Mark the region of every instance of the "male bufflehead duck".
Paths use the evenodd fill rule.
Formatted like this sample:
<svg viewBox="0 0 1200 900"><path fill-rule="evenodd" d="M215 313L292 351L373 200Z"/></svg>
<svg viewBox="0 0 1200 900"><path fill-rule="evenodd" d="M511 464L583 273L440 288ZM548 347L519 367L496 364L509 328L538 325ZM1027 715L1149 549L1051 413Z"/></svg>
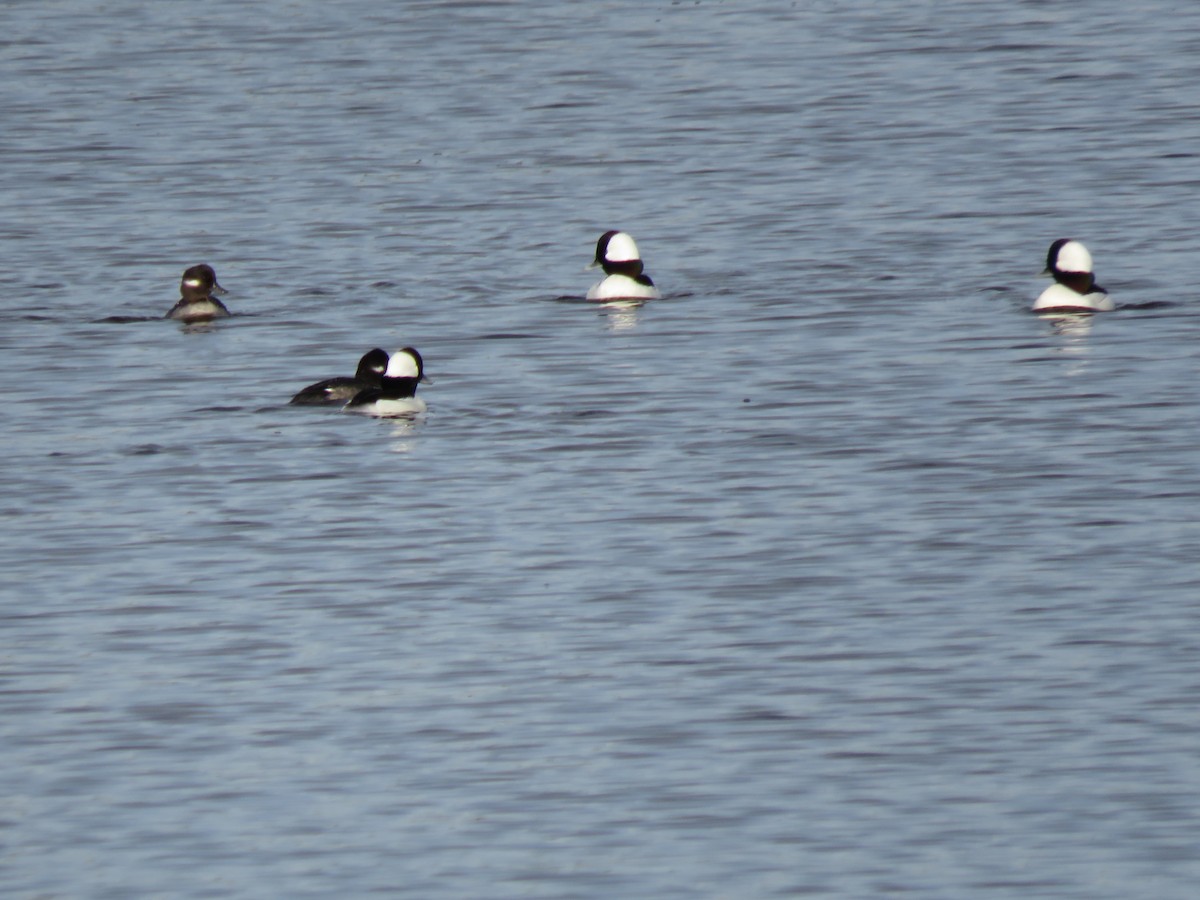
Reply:
<svg viewBox="0 0 1200 900"><path fill-rule="evenodd" d="M1084 245L1075 240L1060 239L1053 242L1049 249L1045 274L1051 274L1056 282L1042 292L1033 305L1035 311L1049 310L1074 311L1112 311L1115 305L1104 289L1095 282L1092 257Z"/></svg>
<svg viewBox="0 0 1200 900"><path fill-rule="evenodd" d="M425 402L416 396L418 383L425 380L422 357L414 348L406 347L392 353L378 388L369 388L358 392L345 406L344 410L383 417L414 414L424 412L426 408Z"/></svg>
<svg viewBox="0 0 1200 900"><path fill-rule="evenodd" d="M226 293L217 281L214 269L205 263L188 268L183 274L181 284L181 298L165 316L168 318L181 320L186 323L197 322L230 315L223 303L211 295Z"/></svg>
<svg viewBox="0 0 1200 900"><path fill-rule="evenodd" d="M597 243L595 257L589 268L602 267L607 277L590 288L585 297L590 300L627 299L654 299L660 296L651 278L643 273L643 265L636 244L631 236L623 232L611 230L601 236Z"/></svg>
<svg viewBox="0 0 1200 900"><path fill-rule="evenodd" d="M389 362L388 354L380 348L374 348L362 356L358 364L355 376L330 378L305 387L291 398L290 404L318 404L343 403L354 398L360 391L379 387Z"/></svg>

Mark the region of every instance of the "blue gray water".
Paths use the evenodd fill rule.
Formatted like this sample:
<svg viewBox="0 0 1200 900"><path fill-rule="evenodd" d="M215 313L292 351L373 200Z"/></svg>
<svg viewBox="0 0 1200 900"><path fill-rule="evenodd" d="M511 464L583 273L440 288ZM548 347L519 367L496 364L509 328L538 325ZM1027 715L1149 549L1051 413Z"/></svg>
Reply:
<svg viewBox="0 0 1200 900"><path fill-rule="evenodd" d="M1197 220L1200 172L1200 5L1172 2L1014 3L428 2L146 4L140 2L9 2L0 13L0 351L5 383L0 616L0 883L9 897L650 897L1193 898L1200 879L1200 409ZM386 421L285 405L303 384L349 371L368 347L420 347L430 376L423 419ZM1090 319L1049 321L1029 314L1048 243L1066 235L1085 241L1119 310ZM595 239L609 227L633 233L664 298L632 309L583 303ZM187 265L214 264L236 316L204 329L162 320Z"/></svg>

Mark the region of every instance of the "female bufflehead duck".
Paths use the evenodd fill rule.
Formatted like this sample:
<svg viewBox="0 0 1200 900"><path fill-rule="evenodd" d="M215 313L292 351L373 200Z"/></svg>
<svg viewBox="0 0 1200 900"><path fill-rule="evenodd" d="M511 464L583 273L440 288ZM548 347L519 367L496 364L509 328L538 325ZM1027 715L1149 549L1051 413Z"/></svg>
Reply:
<svg viewBox="0 0 1200 900"><path fill-rule="evenodd" d="M388 353L379 348L375 348L362 355L354 377L337 377L324 380L306 387L292 397L290 404L317 404L344 403L351 399L361 391L372 388L378 388L389 361Z"/></svg>
<svg viewBox="0 0 1200 900"><path fill-rule="evenodd" d="M657 299L660 295L649 276L643 274L643 265L636 244L631 236L623 232L612 230L602 235L598 241L594 261L586 268L602 267L607 277L588 290L586 297L590 300L626 299Z"/></svg>
<svg viewBox="0 0 1200 900"><path fill-rule="evenodd" d="M1077 241L1066 239L1058 239L1050 246L1047 258L1047 267L1044 273L1053 275L1055 283L1042 292L1033 305L1035 311L1051 310L1068 311L1112 311L1115 305L1102 287L1095 283L1092 258L1085 246Z"/></svg>
<svg viewBox="0 0 1200 900"><path fill-rule="evenodd" d="M165 316L168 318L181 320L186 323L197 322L231 315L223 303L211 295L226 293L217 281L214 269L205 263L188 268L183 274L181 285L181 298Z"/></svg>
<svg viewBox="0 0 1200 900"><path fill-rule="evenodd" d="M383 417L406 415L424 412L426 408L425 402L416 396L417 384L424 380L423 360L418 351L410 347L405 347L391 355L385 372L378 388L369 388L358 392L345 406L345 410Z"/></svg>

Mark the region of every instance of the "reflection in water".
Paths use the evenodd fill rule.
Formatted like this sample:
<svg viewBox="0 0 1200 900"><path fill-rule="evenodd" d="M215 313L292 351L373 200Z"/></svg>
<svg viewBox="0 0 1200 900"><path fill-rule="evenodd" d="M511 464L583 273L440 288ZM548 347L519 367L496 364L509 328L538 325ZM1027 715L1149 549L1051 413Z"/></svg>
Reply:
<svg viewBox="0 0 1200 900"><path fill-rule="evenodd" d="M209 333L216 330L216 325L215 320L199 320L201 321L187 322L182 324L181 331L186 334Z"/></svg>
<svg viewBox="0 0 1200 900"><path fill-rule="evenodd" d="M1087 361L1081 357L1091 351L1088 341L1093 325L1093 315L1089 313L1056 313L1038 316L1051 324L1056 334L1061 337L1062 341L1058 349L1061 353L1070 354L1076 357L1072 365L1067 368L1065 374L1071 376L1083 374L1088 367Z"/></svg>
<svg viewBox="0 0 1200 900"><path fill-rule="evenodd" d="M619 299L606 301L599 304L601 314L606 317L609 329L613 331L621 331L630 330L636 327L638 323L638 311L645 301L638 299Z"/></svg>
<svg viewBox="0 0 1200 900"><path fill-rule="evenodd" d="M392 443L389 449L392 452L401 454L409 452L415 448L419 422L423 419L423 415L419 413L405 413L386 418L386 422L389 424Z"/></svg>

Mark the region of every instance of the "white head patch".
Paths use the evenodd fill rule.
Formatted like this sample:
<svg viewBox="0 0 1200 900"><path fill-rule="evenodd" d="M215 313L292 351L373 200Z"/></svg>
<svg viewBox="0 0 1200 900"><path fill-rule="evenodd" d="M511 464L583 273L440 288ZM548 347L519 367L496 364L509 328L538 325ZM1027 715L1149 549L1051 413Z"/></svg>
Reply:
<svg viewBox="0 0 1200 900"><path fill-rule="evenodd" d="M626 262L640 259L639 251L632 237L623 232L619 232L610 238L605 253L605 257L608 262Z"/></svg>
<svg viewBox="0 0 1200 900"><path fill-rule="evenodd" d="M198 279L192 278L182 280L185 286L197 288L204 286L202 281Z"/></svg>
<svg viewBox="0 0 1200 900"><path fill-rule="evenodd" d="M417 378L419 374L416 361L409 352L401 350L391 355L384 377L395 378Z"/></svg>
<svg viewBox="0 0 1200 900"><path fill-rule="evenodd" d="M1064 272L1077 273L1093 273L1093 261L1091 255L1084 245L1071 239L1059 249L1055 264L1057 269Z"/></svg>

